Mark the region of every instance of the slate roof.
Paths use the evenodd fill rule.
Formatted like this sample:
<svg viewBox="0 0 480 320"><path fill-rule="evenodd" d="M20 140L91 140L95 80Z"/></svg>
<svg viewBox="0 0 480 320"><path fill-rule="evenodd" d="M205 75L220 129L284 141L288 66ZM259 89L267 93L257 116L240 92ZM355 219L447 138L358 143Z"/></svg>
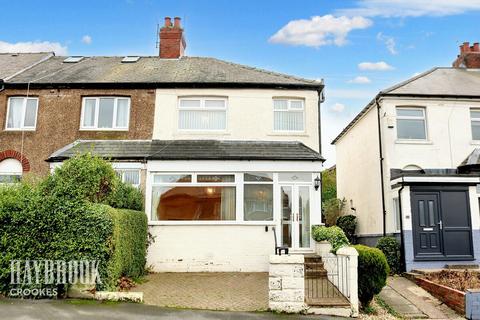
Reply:
<svg viewBox="0 0 480 320"><path fill-rule="evenodd" d="M340 133L331 143L334 144L352 127L353 127L360 118L375 105L375 99L380 97L391 96L432 97L453 97L476 98L480 98L480 69L471 69L447 67L437 67L423 73L391 87L381 91L360 112Z"/></svg>
<svg viewBox="0 0 480 320"><path fill-rule="evenodd" d="M135 63L122 63L123 57L110 57L104 56L84 57L81 61L74 63L65 63L64 61L67 57L56 56L10 79L9 83L15 84L31 82L35 84L117 84L121 83L136 84L140 83L161 84L236 84L288 86L310 87L314 89L323 88L323 83L318 81L304 79L224 61L213 58L197 57L183 57L179 59L162 59L157 56L143 56Z"/></svg>
<svg viewBox="0 0 480 320"><path fill-rule="evenodd" d="M114 160L284 160L307 161L325 161L319 153L299 142L247 141L190 140L79 140L53 153L47 161L52 162L65 160L80 152L85 152L89 151L97 155Z"/></svg>
<svg viewBox="0 0 480 320"><path fill-rule="evenodd" d="M0 53L0 81L1 79L5 80L14 75L32 66L53 55L53 53Z"/></svg>

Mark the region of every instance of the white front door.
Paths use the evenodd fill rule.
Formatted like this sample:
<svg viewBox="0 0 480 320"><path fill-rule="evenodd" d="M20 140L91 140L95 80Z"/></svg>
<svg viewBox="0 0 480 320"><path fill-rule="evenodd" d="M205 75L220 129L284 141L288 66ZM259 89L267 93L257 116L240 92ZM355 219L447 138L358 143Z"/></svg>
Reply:
<svg viewBox="0 0 480 320"><path fill-rule="evenodd" d="M282 246L286 246L295 251L298 250L311 250L311 241L310 230L311 226L310 221L311 195L311 185L293 184L282 184L280 187L281 214L280 225L280 234Z"/></svg>

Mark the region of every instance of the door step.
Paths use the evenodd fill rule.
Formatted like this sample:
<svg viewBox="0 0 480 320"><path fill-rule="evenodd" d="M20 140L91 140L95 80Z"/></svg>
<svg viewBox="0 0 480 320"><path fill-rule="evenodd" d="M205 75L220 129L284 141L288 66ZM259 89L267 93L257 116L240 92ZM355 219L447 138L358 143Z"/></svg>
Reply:
<svg viewBox="0 0 480 320"><path fill-rule="evenodd" d="M479 269L479 265L477 264L446 264L445 267L447 269Z"/></svg>

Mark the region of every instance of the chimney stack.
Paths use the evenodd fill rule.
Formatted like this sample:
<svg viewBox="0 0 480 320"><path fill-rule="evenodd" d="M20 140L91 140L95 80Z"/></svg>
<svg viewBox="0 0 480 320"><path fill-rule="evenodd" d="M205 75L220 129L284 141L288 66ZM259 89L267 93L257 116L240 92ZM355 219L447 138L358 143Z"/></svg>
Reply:
<svg viewBox="0 0 480 320"><path fill-rule="evenodd" d="M186 45L185 39L183 34L183 30L181 26L181 17L175 17L173 25L170 17L165 17L165 22L164 26L160 30L160 45L159 54L160 58L170 59L174 59L179 58L183 56Z"/></svg>
<svg viewBox="0 0 480 320"><path fill-rule="evenodd" d="M453 67L458 68L480 68L480 46L478 42L477 42L470 46L469 42L464 42L460 47L460 53L457 58L452 64Z"/></svg>

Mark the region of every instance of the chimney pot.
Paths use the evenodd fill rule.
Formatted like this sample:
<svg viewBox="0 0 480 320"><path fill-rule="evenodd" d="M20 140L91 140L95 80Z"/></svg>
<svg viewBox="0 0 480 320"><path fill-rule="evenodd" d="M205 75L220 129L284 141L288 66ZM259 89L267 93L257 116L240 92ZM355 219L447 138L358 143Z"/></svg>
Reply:
<svg viewBox="0 0 480 320"><path fill-rule="evenodd" d="M480 52L480 46L478 42L477 42L473 44L472 49L473 52Z"/></svg>
<svg viewBox="0 0 480 320"><path fill-rule="evenodd" d="M174 20L174 27L177 28L181 28L181 18L179 17L175 17Z"/></svg>
<svg viewBox="0 0 480 320"><path fill-rule="evenodd" d="M469 42L464 42L463 45L463 51L461 52L468 52L470 51L470 47Z"/></svg>
<svg viewBox="0 0 480 320"><path fill-rule="evenodd" d="M471 47L469 42L464 42L460 47L460 53L452 64L453 67L458 68L480 68L480 46L479 42L475 42Z"/></svg>
<svg viewBox="0 0 480 320"><path fill-rule="evenodd" d="M171 20L171 18L169 17L165 17L165 27L170 27L172 25Z"/></svg>

